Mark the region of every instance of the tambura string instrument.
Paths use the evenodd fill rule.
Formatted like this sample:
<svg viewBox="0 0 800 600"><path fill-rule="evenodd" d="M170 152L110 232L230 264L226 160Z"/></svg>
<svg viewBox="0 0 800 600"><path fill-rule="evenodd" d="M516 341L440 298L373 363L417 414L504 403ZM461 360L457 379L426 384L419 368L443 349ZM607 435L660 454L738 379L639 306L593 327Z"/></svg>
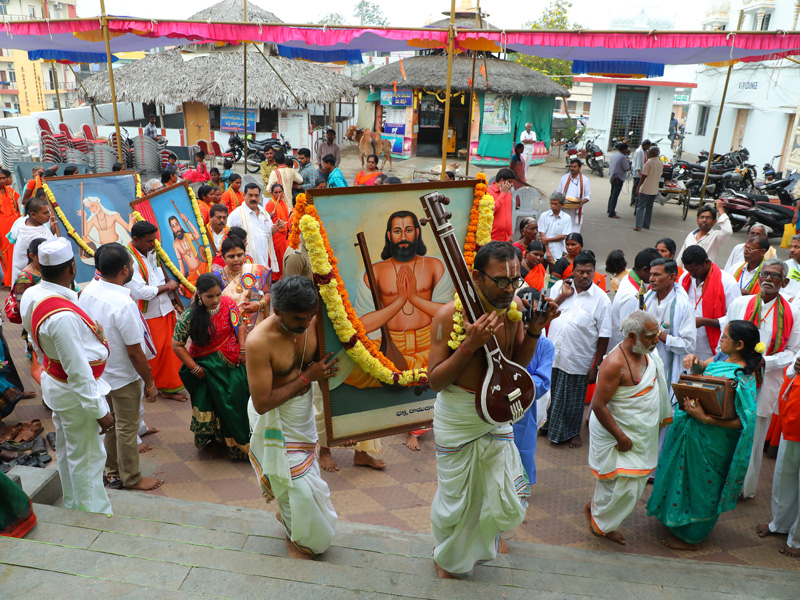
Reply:
<svg viewBox="0 0 800 600"><path fill-rule="evenodd" d="M517 422L533 404L535 396L535 384L526 369L503 355L494 335L482 348L486 359L487 369L476 391L475 402L477 413L486 422L495 425ZM442 205L448 205L450 200L436 191L421 197L422 204L428 218L419 222L424 225L430 224L434 236L441 251L441 255L462 302L466 320L473 324L485 311L450 223L451 213L445 212Z"/></svg>

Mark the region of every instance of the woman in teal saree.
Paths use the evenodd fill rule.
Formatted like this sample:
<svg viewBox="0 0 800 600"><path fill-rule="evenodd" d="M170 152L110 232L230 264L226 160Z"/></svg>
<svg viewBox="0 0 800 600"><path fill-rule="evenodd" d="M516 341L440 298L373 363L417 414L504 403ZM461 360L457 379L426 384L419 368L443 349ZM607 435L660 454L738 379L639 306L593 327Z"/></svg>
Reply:
<svg viewBox="0 0 800 600"><path fill-rule="evenodd" d="M32 509L32 504L25 492L4 473L0 471L0 536L21 538L31 530L36 523L36 517Z"/></svg>
<svg viewBox="0 0 800 600"><path fill-rule="evenodd" d="M741 491L751 452L754 432L756 401L756 381L754 373L758 369L764 344L759 343L759 330L750 321L734 320L727 324L720 339L720 355L703 362L694 355L686 355L683 365L696 373L738 379L735 402L737 418L724 421L706 414L699 402L689 399L683 407L676 407L673 421L658 462L657 476L647 507L647 513L662 522L675 538L662 541L667 547L679 550L694 550L709 536L722 512L734 509Z"/></svg>

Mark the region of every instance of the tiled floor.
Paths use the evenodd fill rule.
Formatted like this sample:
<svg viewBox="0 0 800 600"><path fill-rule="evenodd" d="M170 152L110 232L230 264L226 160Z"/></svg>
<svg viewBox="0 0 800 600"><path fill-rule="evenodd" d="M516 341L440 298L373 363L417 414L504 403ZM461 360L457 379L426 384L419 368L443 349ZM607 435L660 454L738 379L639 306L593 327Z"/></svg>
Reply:
<svg viewBox="0 0 800 600"><path fill-rule="evenodd" d="M514 534L516 540L607 551L650 555L800 570L800 560L786 558L777 552L786 539L779 536L761 540L754 532L756 524L768 521L770 516L770 492L774 460L765 457L757 497L724 514L701 552L673 552L659 543L666 532L657 520L646 516L645 505L650 492L649 486L636 509L621 528L629 544L622 546L592 536L586 529L581 507L591 498L594 483L587 466L587 445L577 450L552 445L540 437L537 458L537 479L525 522ZM430 531L430 505L436 489L436 474L432 433L421 438L422 451L413 453L405 447L405 435L384 439L382 456L389 466L382 472L352 465L352 450L334 449L332 453L342 469L336 473L323 473L331 489L333 503L341 519L420 532ZM271 510L276 508L263 502L249 463L232 461L194 447L189 427L191 406L167 400L146 406L148 425L159 428L161 432L146 438L154 450L142 456L143 472L165 479L163 487L151 493L177 498ZM41 418L47 431L53 431L48 412L39 399L21 402L5 423ZM18 327L5 323L4 329L14 357L24 357Z"/></svg>

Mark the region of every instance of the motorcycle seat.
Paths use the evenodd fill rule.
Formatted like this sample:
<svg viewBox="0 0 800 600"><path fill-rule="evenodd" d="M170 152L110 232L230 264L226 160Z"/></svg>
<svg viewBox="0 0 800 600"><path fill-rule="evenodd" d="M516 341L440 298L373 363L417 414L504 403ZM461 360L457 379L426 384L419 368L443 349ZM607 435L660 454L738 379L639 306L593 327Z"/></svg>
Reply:
<svg viewBox="0 0 800 600"><path fill-rule="evenodd" d="M790 219L794 216L794 208L786 206L769 202L758 202L759 207L779 213Z"/></svg>
<svg viewBox="0 0 800 600"><path fill-rule="evenodd" d="M740 197L744 197L749 199L755 203L759 203L763 202L765 203L769 203L769 195L756 194L744 192L735 192L734 196L735 195Z"/></svg>

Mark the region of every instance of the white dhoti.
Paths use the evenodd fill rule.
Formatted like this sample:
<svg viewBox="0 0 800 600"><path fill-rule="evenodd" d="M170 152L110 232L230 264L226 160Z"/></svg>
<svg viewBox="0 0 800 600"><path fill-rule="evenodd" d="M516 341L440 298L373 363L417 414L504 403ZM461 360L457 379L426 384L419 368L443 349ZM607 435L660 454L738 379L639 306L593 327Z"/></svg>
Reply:
<svg viewBox="0 0 800 600"><path fill-rule="evenodd" d="M771 417L756 416L753 443L750 460L742 488L742 496L749 499L754 498L757 490L765 443L769 428Z"/></svg>
<svg viewBox="0 0 800 600"><path fill-rule="evenodd" d="M63 501L66 508L106 514L112 514L112 508L103 481L103 472L107 456L104 444L105 435L98 435L100 430L98 423L85 408L79 406L69 409L53 411L52 416L56 434L56 459L63 492Z"/></svg>
<svg viewBox="0 0 800 600"><path fill-rule="evenodd" d="M513 529L521 524L525 516L530 487L514 442L512 425L494 427L479 418L475 408L475 393L451 385L438 394L434 409L434 433L436 448L438 487L431 508L432 533L435 541L434 558L437 565L454 576L465 577L471 573L475 565L496 558L500 532Z"/></svg>
<svg viewBox="0 0 800 600"><path fill-rule="evenodd" d="M308 554L320 554L330 546L334 534L337 517L331 501L328 485L322 480L316 458L317 433L313 405L313 396L310 388L307 393L289 400L277 408L260 415L255 411L251 399L248 403L248 413L251 431L250 450L250 460L267 501L277 499L281 516L288 538L299 550Z"/></svg>
<svg viewBox="0 0 800 600"><path fill-rule="evenodd" d="M769 524L769 528L773 533L788 534L786 544L790 548L800 548L800 536L798 532L798 522L800 522L800 442L789 441L782 437L780 443L774 475L772 493L772 520Z"/></svg>
<svg viewBox="0 0 800 600"><path fill-rule="evenodd" d="M662 361L655 353L648 356L648 364L638 386L619 387L607 406L619 427L632 442L632 448L627 452L620 452L617 448L617 440L601 425L593 411L590 418L589 466L597 481L591 509L592 526L596 533L603 535L616 530L631 513L644 490L647 478L658 464L658 436L660 427L671 422L672 413Z"/></svg>

